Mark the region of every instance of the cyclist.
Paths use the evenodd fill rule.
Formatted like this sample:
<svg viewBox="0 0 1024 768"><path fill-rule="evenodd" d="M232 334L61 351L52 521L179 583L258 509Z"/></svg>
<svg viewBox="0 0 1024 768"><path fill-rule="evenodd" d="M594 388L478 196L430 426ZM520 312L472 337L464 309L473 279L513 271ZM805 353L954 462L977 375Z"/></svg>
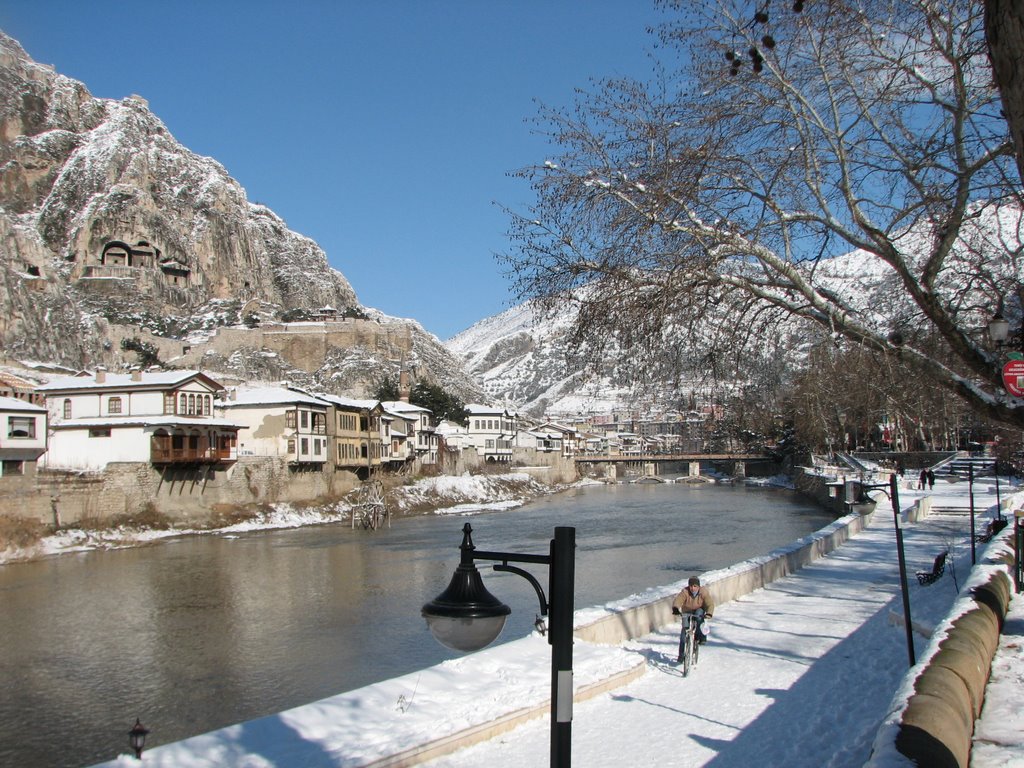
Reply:
<svg viewBox="0 0 1024 768"><path fill-rule="evenodd" d="M697 626L696 635L699 645L707 642L707 629L706 620L712 618L714 610L714 602L707 589L701 586L699 578L695 576L689 578L687 587L682 590L673 601L672 611L675 616L684 613L696 613L698 617L703 619Z"/></svg>

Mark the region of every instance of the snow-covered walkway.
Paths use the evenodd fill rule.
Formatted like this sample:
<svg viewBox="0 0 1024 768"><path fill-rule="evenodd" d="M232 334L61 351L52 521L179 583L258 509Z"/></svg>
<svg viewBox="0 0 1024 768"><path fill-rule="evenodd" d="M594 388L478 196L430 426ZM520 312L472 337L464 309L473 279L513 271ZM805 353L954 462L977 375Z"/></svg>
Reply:
<svg viewBox="0 0 1024 768"><path fill-rule="evenodd" d="M831 555L741 599L720 606L713 622L713 639L703 648L699 668L685 679L674 662L679 637L673 627L646 637L627 646L647 659L650 671L629 685L576 707L573 728L573 758L579 765L688 766L784 766L788 768L861 767L867 759L877 728L909 663L902 613L892 516L881 505L870 527ZM537 721L499 738L427 764L432 768L513 767L546 764L548 752L548 723ZM908 569L923 569L948 542L959 539L957 566L962 580L970 563L969 544L963 541L964 516L934 517L904 530ZM913 622L928 625L940 619L956 597L951 576L922 588L910 572ZM914 647L919 651L927 641L917 634Z"/></svg>
<svg viewBox="0 0 1024 768"><path fill-rule="evenodd" d="M861 767L867 759L880 724L909 665L892 514L883 499L869 527L837 550L794 574L718 608L698 668L685 679L674 661L679 634L673 626L618 647L574 643L576 688L634 670L638 677L574 706L573 759L577 766L784 766L788 768ZM549 764L549 720L543 703L550 688L550 654L545 639L533 635L396 679L145 752L142 765L188 767L300 768L398 765L387 758L512 713L539 709L543 714L510 731L424 764L434 768L523 767ZM917 654L928 645L924 634L947 615L969 574L971 558L968 515L935 515L903 529ZM977 736L978 766L1024 766L1016 713L1024 663L1020 642L1004 637ZM952 547L954 565L933 585L920 587L913 573L930 569L936 553ZM935 503L950 509L966 508L966 484L936 486ZM1024 600L1014 599L1006 631L1020 631L1024 620ZM996 499L976 483L978 512L992 507ZM922 493L901 490L904 509ZM126 756L107 765L140 765ZM979 563L984 559L986 545L978 545Z"/></svg>

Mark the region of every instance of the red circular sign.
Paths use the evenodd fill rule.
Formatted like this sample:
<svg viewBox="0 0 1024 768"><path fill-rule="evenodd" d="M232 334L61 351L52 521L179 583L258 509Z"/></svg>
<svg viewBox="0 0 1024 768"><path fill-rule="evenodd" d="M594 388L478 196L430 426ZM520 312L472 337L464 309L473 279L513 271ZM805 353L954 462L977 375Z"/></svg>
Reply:
<svg viewBox="0 0 1024 768"><path fill-rule="evenodd" d="M1003 366L1002 377L1005 389L1011 395L1015 397L1024 397L1024 360L1010 360Z"/></svg>

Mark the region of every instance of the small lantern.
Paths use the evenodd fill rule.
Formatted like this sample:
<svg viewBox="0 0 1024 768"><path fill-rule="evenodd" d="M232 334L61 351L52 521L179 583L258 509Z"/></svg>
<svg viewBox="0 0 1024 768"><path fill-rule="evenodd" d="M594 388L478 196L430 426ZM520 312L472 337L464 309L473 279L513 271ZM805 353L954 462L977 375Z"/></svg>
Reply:
<svg viewBox="0 0 1024 768"><path fill-rule="evenodd" d="M138 717L134 725L128 734L129 738L129 743L134 752L137 759L141 760L141 756L149 730L142 725Z"/></svg>
<svg viewBox="0 0 1024 768"><path fill-rule="evenodd" d="M1001 344L1007 339L1010 325L998 309L996 313L988 323L988 332L990 340L997 344Z"/></svg>

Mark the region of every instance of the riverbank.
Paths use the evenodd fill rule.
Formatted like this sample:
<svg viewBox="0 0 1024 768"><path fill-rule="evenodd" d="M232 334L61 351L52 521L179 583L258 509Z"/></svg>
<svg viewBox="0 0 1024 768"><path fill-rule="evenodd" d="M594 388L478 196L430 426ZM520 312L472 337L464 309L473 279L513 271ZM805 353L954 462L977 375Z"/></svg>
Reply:
<svg viewBox="0 0 1024 768"><path fill-rule="evenodd" d="M179 536L229 534L261 530L284 529L351 521L359 495L354 492L341 499L327 503L303 505L284 502L223 508L202 523L181 524L159 515L142 515L120 520L114 525L78 523L58 529L0 513L0 565L29 561L74 552L142 546ZM391 478L385 487L385 497L391 516L398 517L433 514L442 515L465 515L487 510L513 509L539 497L587 485L602 485L608 482L584 478L573 483L551 485L538 480L526 471L510 473L425 477L414 480ZM783 476L745 480L747 485L793 489L793 483ZM722 479L705 475L700 482L717 482Z"/></svg>
<svg viewBox="0 0 1024 768"><path fill-rule="evenodd" d="M230 510L202 525L176 526L167 520L139 518L125 521L112 527L68 526L57 530L41 526L26 528L24 521L7 518L0 526L0 565L34 560L66 553L140 546L179 536L211 534L228 534L260 530L283 529L351 521L354 506L359 502L353 494L329 503L304 506L287 503L264 504ZM390 513L396 517L430 514L468 514L485 510L512 509L540 496L558 492L572 486L563 485L553 486L541 483L528 474L514 473L430 477L403 484L395 483L386 488L385 497Z"/></svg>

